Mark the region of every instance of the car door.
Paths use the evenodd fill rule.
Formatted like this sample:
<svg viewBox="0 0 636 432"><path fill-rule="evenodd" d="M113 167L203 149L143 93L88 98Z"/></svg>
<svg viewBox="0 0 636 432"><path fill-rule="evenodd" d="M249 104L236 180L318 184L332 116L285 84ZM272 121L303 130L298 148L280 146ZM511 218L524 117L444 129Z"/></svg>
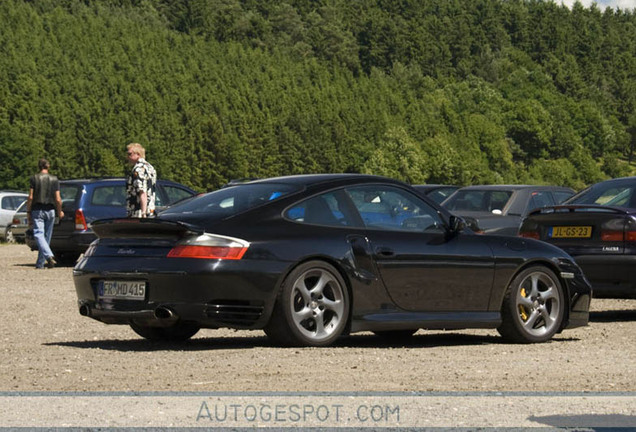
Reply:
<svg viewBox="0 0 636 432"><path fill-rule="evenodd" d="M410 311L484 311L488 309L494 274L494 256L484 236L466 234L448 235L446 224L437 209L406 189L388 185L366 185L345 188L364 222L373 257L387 291L397 306Z"/></svg>

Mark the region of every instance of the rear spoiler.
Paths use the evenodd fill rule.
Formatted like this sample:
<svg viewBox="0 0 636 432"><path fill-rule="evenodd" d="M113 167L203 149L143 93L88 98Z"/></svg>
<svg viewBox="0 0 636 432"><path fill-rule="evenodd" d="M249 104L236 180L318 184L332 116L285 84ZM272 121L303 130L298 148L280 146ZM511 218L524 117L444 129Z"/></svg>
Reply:
<svg viewBox="0 0 636 432"><path fill-rule="evenodd" d="M115 219L102 219L92 222L91 227L98 237L103 238L115 238L123 236L128 237L159 238L180 238L186 235L195 234L203 234L203 229L193 227L184 223L151 218L117 218Z"/></svg>
<svg viewBox="0 0 636 432"><path fill-rule="evenodd" d="M622 207L595 205L558 205L556 206L549 206L536 209L530 212L528 216L540 214L568 213L581 212L601 212L617 214L628 215L634 213L634 212Z"/></svg>

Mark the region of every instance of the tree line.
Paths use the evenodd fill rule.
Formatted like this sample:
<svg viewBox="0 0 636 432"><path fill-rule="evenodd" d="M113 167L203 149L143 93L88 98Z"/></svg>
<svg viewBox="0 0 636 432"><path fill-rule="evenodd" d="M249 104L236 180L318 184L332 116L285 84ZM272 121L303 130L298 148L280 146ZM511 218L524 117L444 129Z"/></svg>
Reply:
<svg viewBox="0 0 636 432"><path fill-rule="evenodd" d="M214 189L232 179L324 172L355 172L385 175L413 183L547 183L581 187L603 179L631 174L636 132L636 12L576 4L570 9L549 0L3 0L0 4L0 188L25 189L40 157L50 158L53 171L62 178L124 175L126 143L141 142L160 177L178 181L202 191Z"/></svg>

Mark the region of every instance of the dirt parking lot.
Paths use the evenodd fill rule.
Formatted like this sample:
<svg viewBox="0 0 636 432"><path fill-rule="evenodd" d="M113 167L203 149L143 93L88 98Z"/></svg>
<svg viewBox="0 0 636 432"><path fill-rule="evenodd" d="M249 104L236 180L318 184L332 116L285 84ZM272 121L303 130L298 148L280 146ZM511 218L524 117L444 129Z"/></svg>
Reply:
<svg viewBox="0 0 636 432"><path fill-rule="evenodd" d="M36 254L23 245L4 245L0 247L0 303L2 307L2 346L0 356L0 391L315 391L579 391L634 391L636 368L636 300L593 300L591 325L559 334L549 343L533 345L505 344L494 330L471 330L447 332L420 330L407 345L387 344L367 332L344 338L333 348L280 348L272 346L261 331L202 330L189 342L171 345L159 344L140 339L128 326L109 326L78 315L71 267L34 270Z"/></svg>

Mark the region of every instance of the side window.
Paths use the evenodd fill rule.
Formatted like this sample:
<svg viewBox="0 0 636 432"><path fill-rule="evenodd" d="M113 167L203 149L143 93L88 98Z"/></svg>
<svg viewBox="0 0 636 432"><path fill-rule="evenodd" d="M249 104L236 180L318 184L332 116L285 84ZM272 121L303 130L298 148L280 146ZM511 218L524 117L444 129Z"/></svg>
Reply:
<svg viewBox="0 0 636 432"><path fill-rule="evenodd" d="M2 198L1 204L1 208L4 210L16 210L26 199L25 197L12 195L14 196L6 196Z"/></svg>
<svg viewBox="0 0 636 432"><path fill-rule="evenodd" d="M188 191L184 189L172 186L162 186L164 191L167 199L167 203L160 204L158 201L155 205L170 205L177 202L190 197L192 194ZM158 193L155 200L161 201Z"/></svg>
<svg viewBox="0 0 636 432"><path fill-rule="evenodd" d="M556 204L560 204L572 196L573 196L573 192L563 191L553 191L554 199Z"/></svg>
<svg viewBox="0 0 636 432"><path fill-rule="evenodd" d="M531 193L530 199L527 207L526 214L535 209L553 205L555 204L552 197L551 193L548 191L536 191Z"/></svg>
<svg viewBox="0 0 636 432"><path fill-rule="evenodd" d="M126 202L125 189L123 185L121 186L108 186L98 187L94 189L93 194L91 200L91 205L114 206L125 206Z"/></svg>
<svg viewBox="0 0 636 432"><path fill-rule="evenodd" d="M361 216L366 226L370 228L416 232L439 232L444 231L443 222L435 209L421 199L405 190L388 186L361 186L363 187L348 188L346 190Z"/></svg>
<svg viewBox="0 0 636 432"><path fill-rule="evenodd" d="M285 216L293 221L310 224L341 227L346 226L356 226L356 219L347 208L346 197L342 191L335 191L316 196L301 202L286 211Z"/></svg>

